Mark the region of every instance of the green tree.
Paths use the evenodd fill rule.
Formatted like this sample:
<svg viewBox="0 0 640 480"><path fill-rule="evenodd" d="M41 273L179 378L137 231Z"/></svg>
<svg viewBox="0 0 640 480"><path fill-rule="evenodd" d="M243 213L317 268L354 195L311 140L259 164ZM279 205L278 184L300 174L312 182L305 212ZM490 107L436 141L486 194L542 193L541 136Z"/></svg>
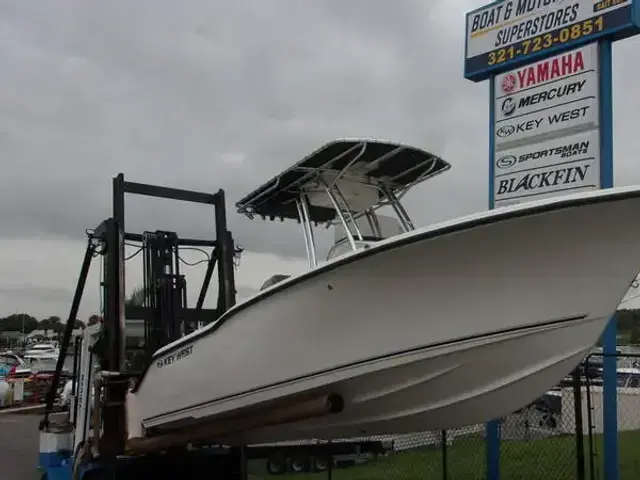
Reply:
<svg viewBox="0 0 640 480"><path fill-rule="evenodd" d="M144 306L145 302L149 295L149 290L144 287L143 285L139 285L133 289L129 296L125 301L125 308L130 307L139 307Z"/></svg>
<svg viewBox="0 0 640 480"><path fill-rule="evenodd" d="M38 328L44 330L44 334L45 338L47 336L49 331L53 328L53 324L50 319L51 318L46 318L42 320L38 323Z"/></svg>
<svg viewBox="0 0 640 480"><path fill-rule="evenodd" d="M38 328L38 320L27 313L16 313L0 319L0 332L5 331L16 331L28 333Z"/></svg>
<svg viewBox="0 0 640 480"><path fill-rule="evenodd" d="M143 371L147 361L148 361L144 347L144 339L127 335L126 340L126 351L128 367L129 371L139 372ZM150 290L145 288L143 285L139 285L134 288L125 301L125 308L138 307L144 307L148 298Z"/></svg>

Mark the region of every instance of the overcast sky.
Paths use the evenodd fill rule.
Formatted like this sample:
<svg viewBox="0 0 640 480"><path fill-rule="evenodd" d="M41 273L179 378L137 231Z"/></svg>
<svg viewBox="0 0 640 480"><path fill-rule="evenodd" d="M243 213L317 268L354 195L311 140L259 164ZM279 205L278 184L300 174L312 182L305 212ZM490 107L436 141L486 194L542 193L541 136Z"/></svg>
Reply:
<svg viewBox="0 0 640 480"><path fill-rule="evenodd" d="M66 318L85 245L84 231L111 214L111 177L122 171L129 180L211 191L224 187L231 208L241 196L324 143L338 137L368 136L410 143L438 154L454 164L451 171L413 190L406 205L418 226L487 208L488 83L470 83L462 77L464 12L484 4L487 0L242 0L215 2L208 0L52 0L0 1L0 152L3 168L0 177L0 268L0 316L23 310L41 318L52 314ZM295 273L304 270L303 245L296 224L274 224L241 218L230 208L229 219L237 242L247 249L237 279L240 296L251 294L272 272ZM615 45L616 182L620 185L640 183L637 151L637 113L640 109L637 57L640 39L630 39ZM128 203L127 230L178 229L183 236L211 233L211 211L191 205L168 206L164 201L133 198ZM97 262L79 315L82 319L99 309ZM194 296L203 268L194 267L190 293ZM138 282L134 262L128 272L128 290Z"/></svg>

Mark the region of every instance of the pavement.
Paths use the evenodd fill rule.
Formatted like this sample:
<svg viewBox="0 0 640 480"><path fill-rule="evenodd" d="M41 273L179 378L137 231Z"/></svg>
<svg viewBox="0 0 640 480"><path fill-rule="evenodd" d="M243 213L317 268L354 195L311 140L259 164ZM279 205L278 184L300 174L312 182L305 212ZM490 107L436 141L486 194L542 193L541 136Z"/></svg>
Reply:
<svg viewBox="0 0 640 480"><path fill-rule="evenodd" d="M37 480L41 477L38 468L39 434L38 425L42 415L24 414L22 415L0 415L0 478L8 480Z"/></svg>

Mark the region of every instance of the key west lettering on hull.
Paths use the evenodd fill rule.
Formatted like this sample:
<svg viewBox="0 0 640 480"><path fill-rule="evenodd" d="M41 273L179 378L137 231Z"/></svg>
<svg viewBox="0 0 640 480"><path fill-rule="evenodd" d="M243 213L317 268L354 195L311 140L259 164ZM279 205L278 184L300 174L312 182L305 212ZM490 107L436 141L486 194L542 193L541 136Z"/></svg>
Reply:
<svg viewBox="0 0 640 480"><path fill-rule="evenodd" d="M193 345L190 345L168 355L158 360L156 363L157 368L162 368L175 363L183 359L192 354L193 350Z"/></svg>

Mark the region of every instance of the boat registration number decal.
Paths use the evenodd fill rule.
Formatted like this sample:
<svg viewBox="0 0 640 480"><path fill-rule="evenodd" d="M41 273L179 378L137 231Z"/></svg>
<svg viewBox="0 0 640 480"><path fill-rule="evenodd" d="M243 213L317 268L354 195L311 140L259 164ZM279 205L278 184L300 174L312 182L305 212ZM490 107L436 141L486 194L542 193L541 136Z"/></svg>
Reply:
<svg viewBox="0 0 640 480"><path fill-rule="evenodd" d="M168 355L165 357L157 361L157 367L160 368L177 362L192 354L193 350L193 345L186 347Z"/></svg>

